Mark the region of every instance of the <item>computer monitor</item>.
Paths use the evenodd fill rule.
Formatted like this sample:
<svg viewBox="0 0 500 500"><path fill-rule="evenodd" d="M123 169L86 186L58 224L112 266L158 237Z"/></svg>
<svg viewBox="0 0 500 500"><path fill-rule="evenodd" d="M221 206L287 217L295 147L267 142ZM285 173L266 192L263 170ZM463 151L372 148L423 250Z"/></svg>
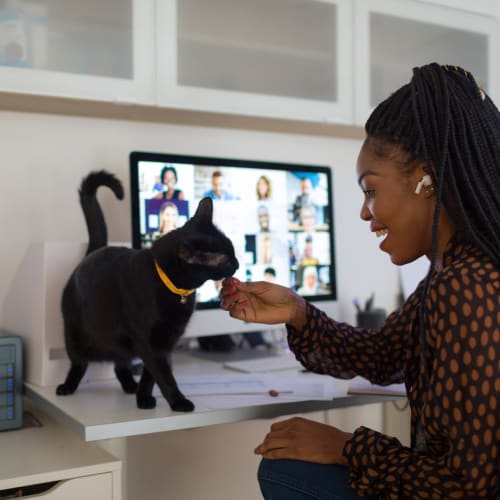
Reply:
<svg viewBox="0 0 500 500"><path fill-rule="evenodd" d="M208 195L214 201L214 222L232 241L240 266L234 276L243 281L269 280L292 288L330 314L335 314L337 294L334 243L333 195L332 172L328 166L298 164L134 151L130 155L130 178L132 221L132 244L135 249L149 248L156 238L182 225L193 215L200 200ZM227 333L243 333L271 327L250 324L231 318L228 313L220 309L218 297L220 282L208 281L197 290L196 310L184 336L195 337Z"/></svg>

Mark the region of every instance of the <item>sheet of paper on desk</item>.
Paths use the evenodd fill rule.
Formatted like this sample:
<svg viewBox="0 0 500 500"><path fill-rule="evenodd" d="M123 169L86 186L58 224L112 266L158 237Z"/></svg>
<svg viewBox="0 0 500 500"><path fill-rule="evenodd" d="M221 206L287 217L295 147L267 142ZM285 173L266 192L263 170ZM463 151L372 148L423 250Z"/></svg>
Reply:
<svg viewBox="0 0 500 500"><path fill-rule="evenodd" d="M386 386L382 386L373 384L369 381L361 376L358 376L349 381L348 394L367 394L390 395L397 395L406 396L405 384L393 384Z"/></svg>
<svg viewBox="0 0 500 500"><path fill-rule="evenodd" d="M196 405L212 409L251 406L266 404L273 404L309 400L326 400L331 399L337 395L330 385L316 381L299 381L294 377L283 377L267 374L254 375L248 374L231 374L229 375L214 375L201 377L197 376L178 377L179 387L186 397L191 398ZM273 396L268 391L274 391L278 394Z"/></svg>

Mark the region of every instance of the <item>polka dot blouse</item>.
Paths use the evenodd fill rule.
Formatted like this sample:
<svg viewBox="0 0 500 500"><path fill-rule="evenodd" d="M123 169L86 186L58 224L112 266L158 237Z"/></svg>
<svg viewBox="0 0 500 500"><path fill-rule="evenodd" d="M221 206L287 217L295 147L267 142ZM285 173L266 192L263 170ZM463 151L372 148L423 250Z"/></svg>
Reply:
<svg viewBox="0 0 500 500"><path fill-rule="evenodd" d="M423 282L400 310L390 314L380 329L362 329L334 321L312 305L307 304L307 324L301 332L288 326L288 341L298 360L314 372L345 378L361 375L379 385L404 381L411 409L411 447L405 447L396 439L364 427L357 428L343 450L350 465L350 485L358 494L390 499L500 499L500 271L492 262L457 234L449 243L443 258L443 270L433 275L422 315L418 312ZM423 353L420 338L419 318L423 318L424 346Z"/></svg>

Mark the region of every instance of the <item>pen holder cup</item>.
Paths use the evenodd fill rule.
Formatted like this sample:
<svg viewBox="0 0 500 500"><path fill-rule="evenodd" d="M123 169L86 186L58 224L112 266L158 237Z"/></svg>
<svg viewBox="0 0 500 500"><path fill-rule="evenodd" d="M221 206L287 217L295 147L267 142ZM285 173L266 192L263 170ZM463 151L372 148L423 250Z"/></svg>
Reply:
<svg viewBox="0 0 500 500"><path fill-rule="evenodd" d="M379 308L375 308L370 310L358 312L356 318L358 327L367 328L378 328L383 323L385 319L387 314L385 309Z"/></svg>

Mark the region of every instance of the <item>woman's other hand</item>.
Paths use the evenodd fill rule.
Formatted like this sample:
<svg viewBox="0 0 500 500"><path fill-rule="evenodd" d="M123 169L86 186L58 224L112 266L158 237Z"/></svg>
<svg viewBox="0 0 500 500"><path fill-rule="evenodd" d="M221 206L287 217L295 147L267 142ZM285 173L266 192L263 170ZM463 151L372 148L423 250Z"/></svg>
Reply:
<svg viewBox="0 0 500 500"><path fill-rule="evenodd" d="M352 435L342 431L332 426L299 417L289 419L272 424L270 432L266 436L263 442L255 448L254 453L259 454L268 459L294 459L323 464L334 464L347 465L346 460L343 455L343 448Z"/></svg>
<svg viewBox="0 0 500 500"><path fill-rule="evenodd" d="M299 329L304 325L306 307L305 300L289 288L264 281L242 283L237 278L228 278L223 281L223 286L220 293L221 307L229 312L232 317L249 322L257 322L267 324L285 323Z"/></svg>

